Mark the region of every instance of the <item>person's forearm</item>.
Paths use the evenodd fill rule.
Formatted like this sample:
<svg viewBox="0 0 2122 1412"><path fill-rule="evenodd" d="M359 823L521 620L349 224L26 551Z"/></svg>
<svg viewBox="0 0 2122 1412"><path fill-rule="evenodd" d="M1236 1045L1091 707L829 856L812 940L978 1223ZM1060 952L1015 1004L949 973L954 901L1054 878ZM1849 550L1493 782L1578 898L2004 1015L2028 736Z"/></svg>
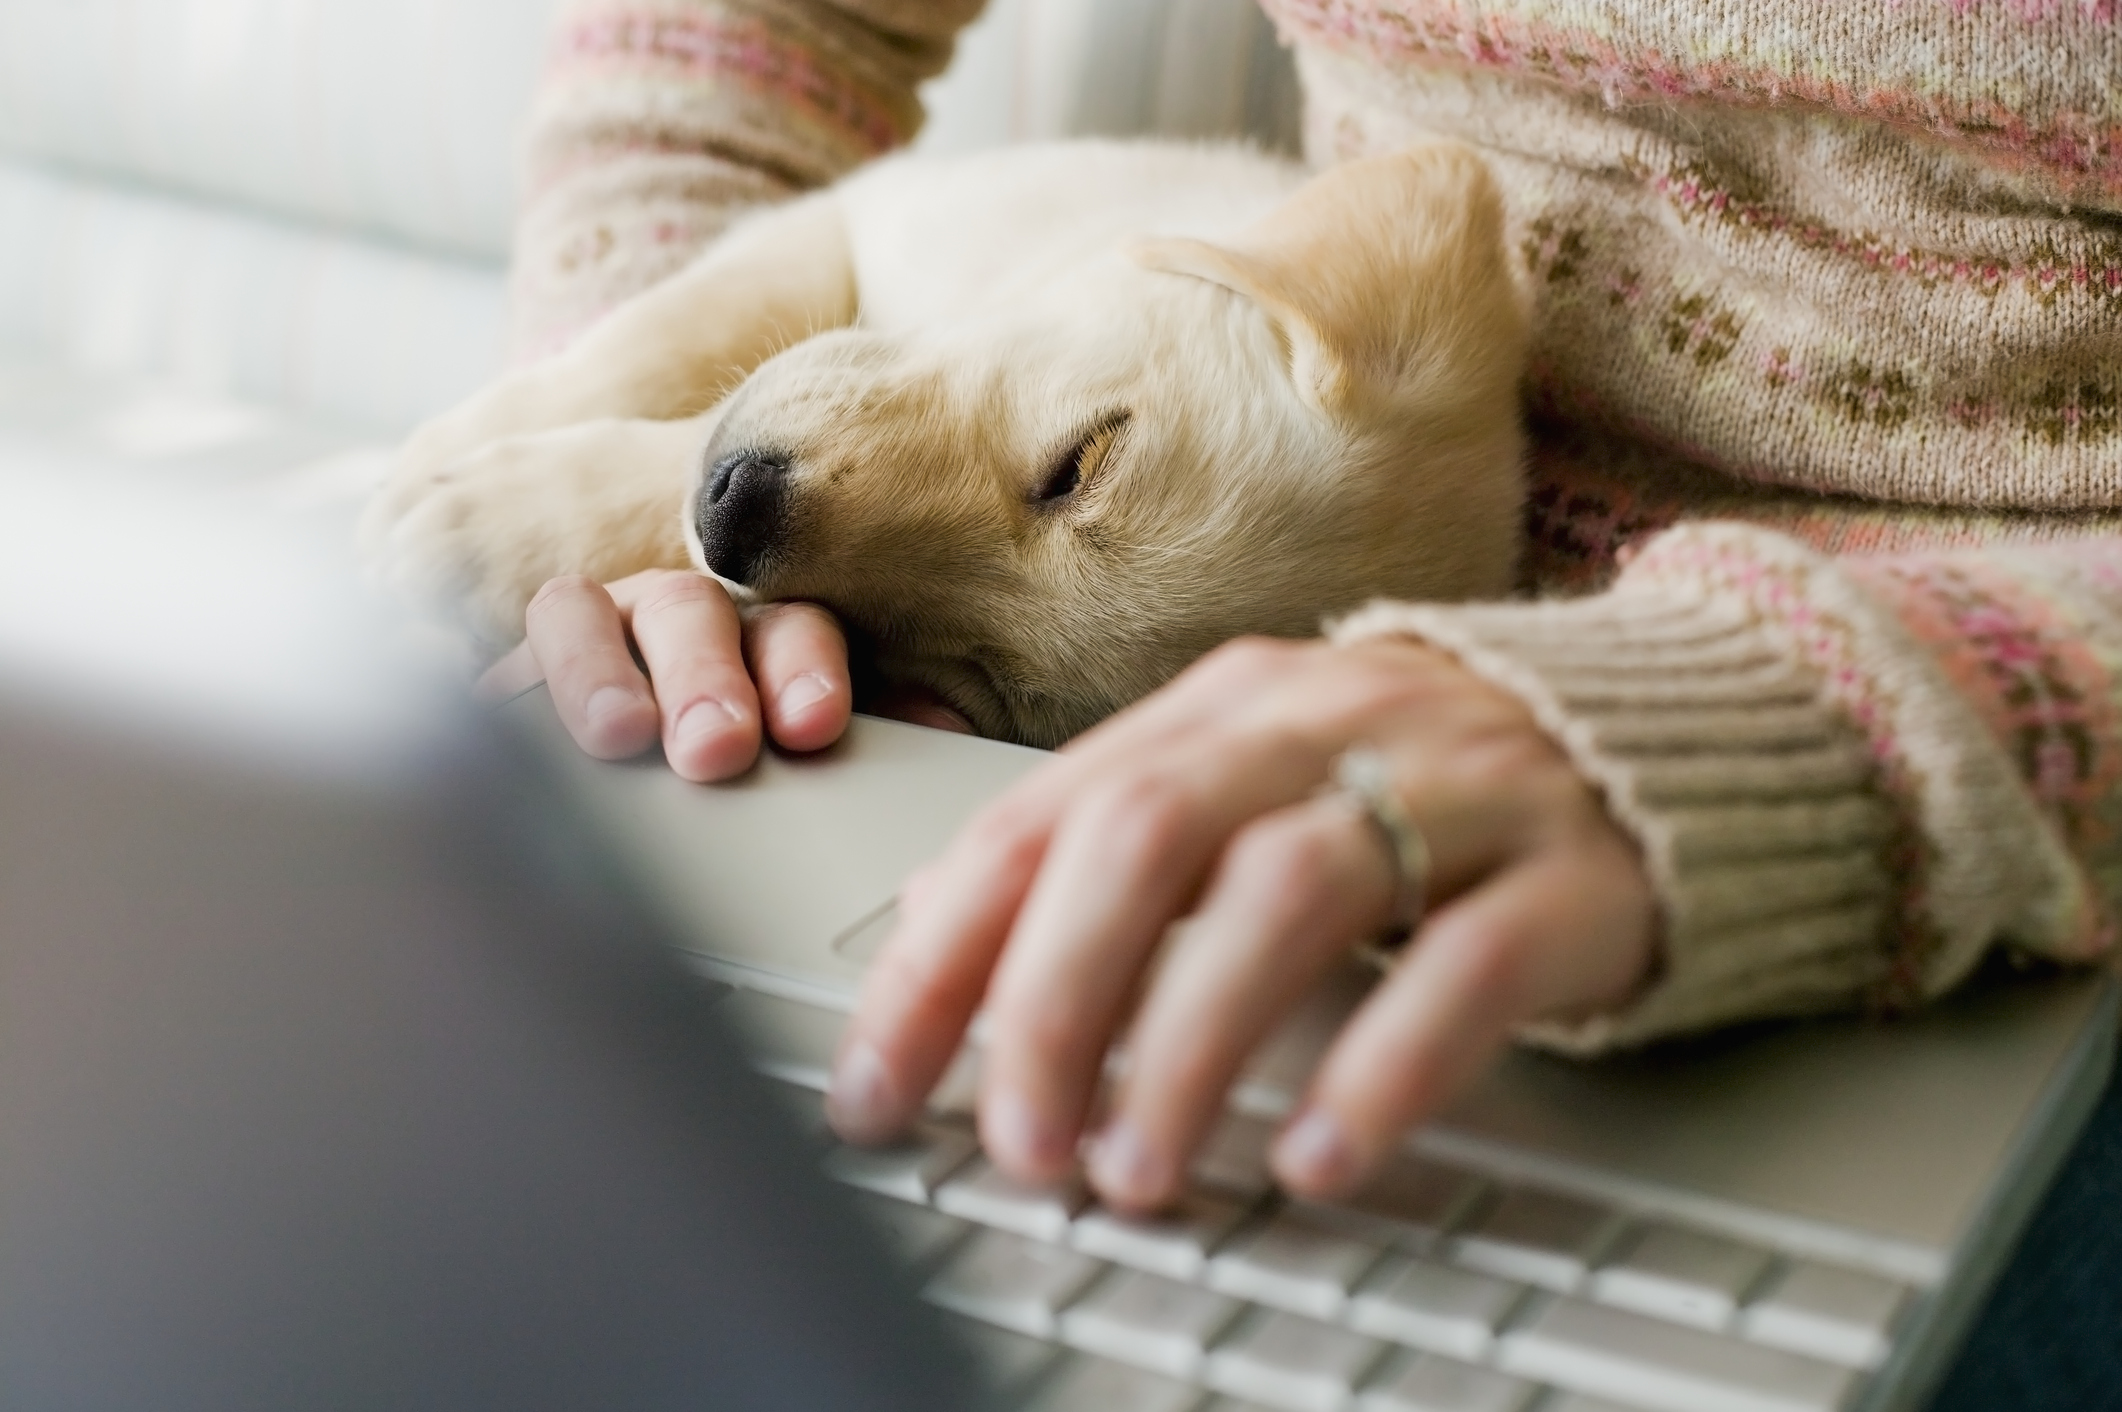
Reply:
<svg viewBox="0 0 2122 1412"><path fill-rule="evenodd" d="M954 34L980 10L980 0L571 0L558 19L529 133L526 207L519 223L512 290L517 358L528 361L558 349L610 308L681 268L743 212L829 182L854 166L911 139L922 121L916 86L947 64Z"/></svg>

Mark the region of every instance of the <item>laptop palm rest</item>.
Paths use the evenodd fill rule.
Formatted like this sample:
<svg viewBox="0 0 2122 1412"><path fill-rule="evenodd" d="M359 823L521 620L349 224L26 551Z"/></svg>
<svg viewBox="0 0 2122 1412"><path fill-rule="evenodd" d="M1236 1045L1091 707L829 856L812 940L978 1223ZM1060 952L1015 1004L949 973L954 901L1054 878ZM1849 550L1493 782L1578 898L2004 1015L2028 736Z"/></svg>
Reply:
<svg viewBox="0 0 2122 1412"><path fill-rule="evenodd" d="M868 717L856 717L841 743L810 757L766 751L752 771L735 780L710 786L690 784L670 772L658 751L616 765L592 761L573 748L554 716L547 693L538 688L502 707L504 715L548 751L592 817L640 871L641 880L711 973L738 984L840 1009L850 1006L864 963L880 940L888 907L905 877L935 854L978 808L1047 756L1044 752Z"/></svg>

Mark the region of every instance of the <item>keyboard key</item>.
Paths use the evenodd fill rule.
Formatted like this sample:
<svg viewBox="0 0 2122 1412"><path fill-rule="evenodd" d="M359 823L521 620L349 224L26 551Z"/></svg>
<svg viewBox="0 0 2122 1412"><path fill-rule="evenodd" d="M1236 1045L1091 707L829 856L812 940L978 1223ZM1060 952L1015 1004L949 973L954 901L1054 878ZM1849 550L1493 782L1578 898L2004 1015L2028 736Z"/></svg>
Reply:
<svg viewBox="0 0 2122 1412"><path fill-rule="evenodd" d="M1207 1356L1206 1381L1218 1390L1296 1412L1338 1412L1349 1401L1357 1384L1384 1353L1386 1345L1344 1329L1281 1312L1257 1311Z"/></svg>
<svg viewBox="0 0 2122 1412"><path fill-rule="evenodd" d="M1576 1199L1535 1191L1511 1190L1456 1241L1452 1256L1457 1262L1500 1276L1568 1292L1583 1279L1590 1263L1618 1225L1618 1218L1611 1211Z"/></svg>
<svg viewBox="0 0 2122 1412"><path fill-rule="evenodd" d="M888 1243L910 1267L920 1271L930 1268L974 1228L965 1222L926 1207L859 1191L856 1195L859 1210L883 1235Z"/></svg>
<svg viewBox="0 0 2122 1412"><path fill-rule="evenodd" d="M1496 1364L1505 1371L1659 1412L1829 1412L1840 1407L1855 1381L1850 1370L1717 1334L1671 1324L1565 1296L1555 1299L1501 1339Z"/></svg>
<svg viewBox="0 0 2122 1412"><path fill-rule="evenodd" d="M1201 1288L1133 1270L1116 1270L1061 1317L1062 1338L1079 1348L1183 1379L1196 1378L1210 1342L1237 1316L1243 1307L1238 1301Z"/></svg>
<svg viewBox="0 0 2122 1412"><path fill-rule="evenodd" d="M970 1133L940 1125L922 1124L901 1141L876 1147L841 1146L826 1155L825 1171L837 1180L903 1201L926 1203L933 1199L942 1181L973 1157L977 1145Z"/></svg>
<svg viewBox="0 0 2122 1412"><path fill-rule="evenodd" d="M1859 1368L1875 1368L1885 1361L1894 1324L1910 1296L1909 1288L1882 1277L1809 1262L1795 1261L1764 1297L1745 1311L1739 1331L1758 1342Z"/></svg>
<svg viewBox="0 0 2122 1412"><path fill-rule="evenodd" d="M954 1314L943 1314L957 1340L968 1349L992 1389L1012 1398L1027 1390L1054 1362L1060 1351L1050 1343Z"/></svg>
<svg viewBox="0 0 2122 1412"><path fill-rule="evenodd" d="M1204 1142L1190 1169L1195 1182L1247 1202L1258 1199L1274 1187L1267 1156L1276 1128L1273 1123L1244 1115L1228 1114Z"/></svg>
<svg viewBox="0 0 2122 1412"><path fill-rule="evenodd" d="M1590 1291L1597 1300L1657 1317L1707 1328L1727 1326L1748 1290L1754 1286L1771 1261L1768 1252L1725 1239L1666 1227L1648 1229L1593 1274Z"/></svg>
<svg viewBox="0 0 2122 1412"><path fill-rule="evenodd" d="M1088 1355L1076 1355L1041 1390L1024 1412L1194 1412L1205 1395L1199 1389L1144 1370Z"/></svg>
<svg viewBox="0 0 2122 1412"><path fill-rule="evenodd" d="M974 1160L938 1190L935 1199L939 1210L1040 1241L1059 1242L1067 1238L1072 1219L1090 1200L1080 1180L1074 1178L1053 1187L1031 1187L1015 1182L983 1157Z"/></svg>
<svg viewBox="0 0 2122 1412"><path fill-rule="evenodd" d="M1362 1191L1333 1206L1293 1203L1311 1220L1373 1242L1395 1244L1411 1253L1424 1253L1468 1213L1484 1191L1483 1183L1467 1175L1411 1156L1394 1158L1373 1182Z"/></svg>
<svg viewBox="0 0 2122 1412"><path fill-rule="evenodd" d="M1421 1260L1394 1257L1374 1271L1352 1299L1346 1318L1350 1325L1366 1333L1467 1359L1485 1357L1502 1322L1525 1294L1525 1287L1491 1276Z"/></svg>
<svg viewBox="0 0 2122 1412"><path fill-rule="evenodd" d="M1533 1384L1435 1354L1404 1354L1386 1366L1362 1392L1356 1404L1357 1412L1520 1412L1539 1390Z"/></svg>
<svg viewBox="0 0 2122 1412"><path fill-rule="evenodd" d="M1359 1280L1380 1256L1376 1248L1324 1230L1284 1212L1236 1236L1227 1247L1211 1258L1205 1280L1214 1289L1321 1319L1337 1318Z"/></svg>
<svg viewBox="0 0 2122 1412"><path fill-rule="evenodd" d="M1076 1219L1071 1232L1072 1244L1088 1253L1180 1280L1198 1280L1210 1255L1242 1221L1247 1208L1233 1200L1192 1192L1167 1211L1148 1217L1131 1217L1094 1206Z"/></svg>
<svg viewBox="0 0 2122 1412"><path fill-rule="evenodd" d="M1099 1262L1067 1248L1028 1240L1002 1231L981 1231L955 1252L925 1287L924 1297L943 1308L1036 1337L1052 1339L1058 1333L1058 1313L1102 1271Z"/></svg>

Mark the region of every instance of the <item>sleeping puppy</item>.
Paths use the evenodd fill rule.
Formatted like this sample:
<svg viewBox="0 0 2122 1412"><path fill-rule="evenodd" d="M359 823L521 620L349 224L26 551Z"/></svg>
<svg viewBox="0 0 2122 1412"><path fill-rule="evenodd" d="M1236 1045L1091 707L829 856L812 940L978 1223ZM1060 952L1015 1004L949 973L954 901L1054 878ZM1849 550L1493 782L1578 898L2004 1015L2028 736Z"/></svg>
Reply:
<svg viewBox="0 0 2122 1412"><path fill-rule="evenodd" d="M1050 746L1147 693L1219 642L1248 633L1300 636L1372 596L1437 600L1500 594L1511 584L1519 529L1522 441L1515 399L1528 331L1503 249L1501 207L1484 168L1469 150L1439 143L1319 174L1240 148L1081 142L947 160L895 159L735 227L684 271L613 312L564 354L505 379L412 437L363 528L387 576L499 645L521 636L524 604L547 577L578 572L604 579L689 562L757 600L803 598L829 606L869 645L882 675L940 692L984 734Z"/></svg>

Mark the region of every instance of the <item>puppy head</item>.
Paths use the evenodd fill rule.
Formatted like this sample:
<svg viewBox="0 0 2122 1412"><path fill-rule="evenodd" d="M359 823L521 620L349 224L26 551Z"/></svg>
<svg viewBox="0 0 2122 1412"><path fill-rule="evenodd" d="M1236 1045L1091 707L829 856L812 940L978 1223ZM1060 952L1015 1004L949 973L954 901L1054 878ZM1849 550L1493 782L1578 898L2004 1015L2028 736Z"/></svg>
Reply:
<svg viewBox="0 0 2122 1412"><path fill-rule="evenodd" d="M1520 483L1516 387L1526 339L1524 313L1502 255L1500 204L1478 159L1445 145L1339 167L1311 181L1237 241L1162 240L1110 253L991 314L890 337L855 329L811 338L763 365L723 408L688 518L696 563L767 598L808 598L828 605L873 643L883 673L940 691L986 735L1054 745L1157 686L1215 644L1246 633L1298 635L1372 596L1452 598L1503 591L1514 567Z"/></svg>

